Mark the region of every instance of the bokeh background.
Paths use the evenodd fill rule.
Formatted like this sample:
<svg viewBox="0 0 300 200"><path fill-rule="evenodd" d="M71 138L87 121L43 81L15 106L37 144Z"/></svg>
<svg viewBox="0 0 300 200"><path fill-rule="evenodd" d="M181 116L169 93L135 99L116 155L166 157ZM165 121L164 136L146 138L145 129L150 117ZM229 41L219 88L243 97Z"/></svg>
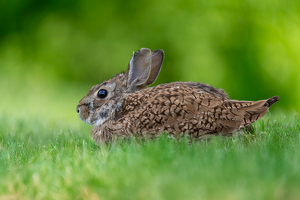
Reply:
<svg viewBox="0 0 300 200"><path fill-rule="evenodd" d="M258 100L280 95L280 101L272 107L271 112L281 112L300 111L300 1L294 0L233 0L229 1L215 0L166 0L154 1L112 0L108 1L88 0L1 0L0 8L0 114L8 118L29 118L33 117L64 122L79 122L75 108L79 100L87 93L91 86L103 81L126 69L129 60L133 52L143 47L153 49L163 49L166 55L161 73L154 85L166 82L179 81L194 81L207 83L216 87L225 89L232 99L247 100Z"/></svg>

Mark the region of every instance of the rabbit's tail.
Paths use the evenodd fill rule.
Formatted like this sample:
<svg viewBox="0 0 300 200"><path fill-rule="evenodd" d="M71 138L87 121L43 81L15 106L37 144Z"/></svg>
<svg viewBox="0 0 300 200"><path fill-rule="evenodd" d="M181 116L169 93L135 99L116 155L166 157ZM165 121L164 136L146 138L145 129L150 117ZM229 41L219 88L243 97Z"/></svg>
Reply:
<svg viewBox="0 0 300 200"><path fill-rule="evenodd" d="M224 102L224 105L228 110L230 114L229 114L233 121L239 122L240 124L240 128L242 128L256 121L264 116L268 110L270 106L271 106L279 100L279 96L275 96L266 100L254 101L246 101L228 100Z"/></svg>
<svg viewBox="0 0 300 200"><path fill-rule="evenodd" d="M276 96L272 97L266 100L266 102L264 106L270 107L271 106L278 101L279 101L279 96Z"/></svg>

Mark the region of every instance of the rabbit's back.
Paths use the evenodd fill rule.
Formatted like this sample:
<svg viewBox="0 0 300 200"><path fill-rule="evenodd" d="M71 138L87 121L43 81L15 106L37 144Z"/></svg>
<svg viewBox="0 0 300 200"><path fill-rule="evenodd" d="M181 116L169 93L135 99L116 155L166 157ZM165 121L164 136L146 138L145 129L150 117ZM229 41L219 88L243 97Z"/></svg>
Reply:
<svg viewBox="0 0 300 200"><path fill-rule="evenodd" d="M128 126L128 132L140 134L147 132L147 134L151 133L155 135L161 132L167 132L178 136L185 133L192 134L196 137L200 137L206 133L217 133L222 131L225 132L216 122L218 116L221 118L222 111L221 106L224 100L228 99L227 95L224 91L202 83L188 82L173 82L175 83L164 84L144 89L127 96L125 100L117 122L122 123L131 122Z"/></svg>

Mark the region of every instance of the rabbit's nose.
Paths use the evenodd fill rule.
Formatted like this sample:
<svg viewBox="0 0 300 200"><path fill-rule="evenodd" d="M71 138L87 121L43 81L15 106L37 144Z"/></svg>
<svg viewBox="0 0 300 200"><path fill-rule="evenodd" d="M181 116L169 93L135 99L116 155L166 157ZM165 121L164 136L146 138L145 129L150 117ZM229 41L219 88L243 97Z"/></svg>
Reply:
<svg viewBox="0 0 300 200"><path fill-rule="evenodd" d="M78 108L78 105L76 109L78 114L80 111L79 107Z"/></svg>

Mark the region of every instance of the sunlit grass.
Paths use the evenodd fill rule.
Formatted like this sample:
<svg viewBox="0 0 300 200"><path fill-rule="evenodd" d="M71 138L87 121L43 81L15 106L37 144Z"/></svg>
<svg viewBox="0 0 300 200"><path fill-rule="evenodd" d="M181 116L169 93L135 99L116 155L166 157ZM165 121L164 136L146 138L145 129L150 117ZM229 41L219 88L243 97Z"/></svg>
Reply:
<svg viewBox="0 0 300 200"><path fill-rule="evenodd" d="M200 141L189 144L184 138L180 141L170 139L164 136L155 141L137 142L133 141L121 142L99 148L90 138L89 127L80 122L81 126L75 125L68 128L63 127L59 121L47 122L37 118L12 120L2 116L0 121L4 122L0 128L0 198L25 199L297 199L300 194L299 190L300 182L300 126L299 116L291 119L273 117L257 122L255 134L251 135L241 135L224 139L217 137L209 141Z"/></svg>

